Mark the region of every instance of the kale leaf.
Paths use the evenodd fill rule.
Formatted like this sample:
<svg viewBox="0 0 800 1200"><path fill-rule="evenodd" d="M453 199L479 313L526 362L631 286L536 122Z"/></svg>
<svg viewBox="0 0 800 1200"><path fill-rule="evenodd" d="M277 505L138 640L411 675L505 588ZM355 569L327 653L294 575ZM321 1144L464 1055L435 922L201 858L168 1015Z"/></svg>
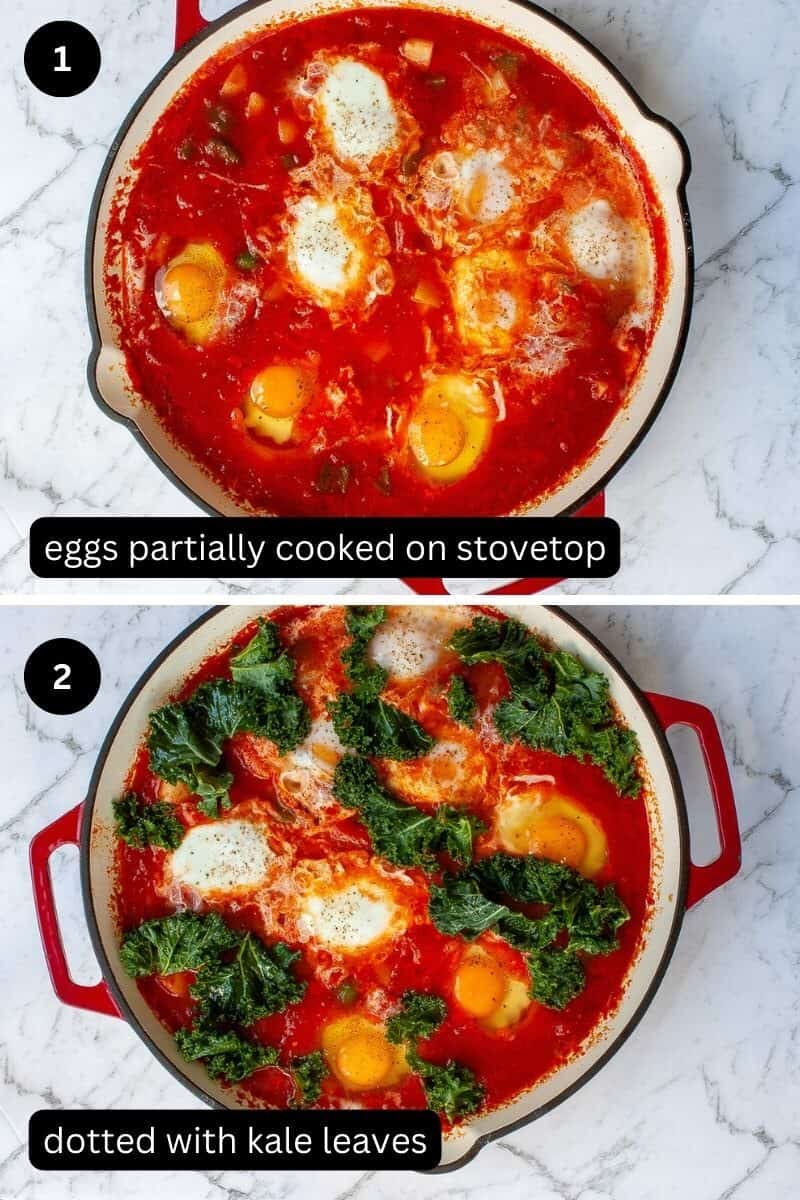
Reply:
<svg viewBox="0 0 800 1200"><path fill-rule="evenodd" d="M230 666L234 685L241 689L243 711L239 728L273 740L281 755L291 752L306 736L310 728L310 716L305 704L294 689L295 665L290 655L282 649L277 627L273 622L262 621L256 634L244 648L231 659Z"/></svg>
<svg viewBox="0 0 800 1200"><path fill-rule="evenodd" d="M528 952L548 946L558 934L562 926L561 915L554 910L540 917L532 918L510 910L506 905L487 896L482 890L473 872L460 877L445 875L441 885L431 885L428 911L432 921L439 931L451 936L459 935L472 941L488 929L496 932L517 949Z"/></svg>
<svg viewBox="0 0 800 1200"><path fill-rule="evenodd" d="M154 846L166 849L177 849L185 835L185 828L176 815L171 804L164 802L145 803L139 799L136 793L130 791L112 802L116 836L134 848L141 849Z"/></svg>
<svg viewBox="0 0 800 1200"><path fill-rule="evenodd" d="M278 1062L278 1052L275 1047L254 1042L231 1030L224 1031L200 1022L193 1030L178 1029L175 1034L175 1041L183 1057L189 1061L202 1059L209 1075L215 1079L223 1078L231 1082L238 1082L264 1067Z"/></svg>
<svg viewBox="0 0 800 1200"><path fill-rule="evenodd" d="M210 913L203 915L186 911L146 921L124 935L120 951L121 962L129 976L140 977L154 974L168 975L188 970L198 970L208 963L215 961L221 952L231 949L239 943L240 935L230 929L218 914Z"/></svg>
<svg viewBox="0 0 800 1200"><path fill-rule="evenodd" d="M450 936L460 935L471 941L493 926L510 911L504 904L493 902L482 893L476 881L469 878L446 875L441 885L430 885L429 914L433 923L440 932Z"/></svg>
<svg viewBox="0 0 800 1200"><path fill-rule="evenodd" d="M483 1102L485 1090L471 1070L451 1059L443 1064L437 1064L420 1057L416 1040L432 1036L446 1018L447 1008L443 999L437 995L409 990L403 994L401 1011L389 1018L386 1025L387 1039L394 1044L405 1044L407 1064L420 1077L429 1108L442 1114L450 1121L475 1112Z"/></svg>
<svg viewBox="0 0 800 1200"><path fill-rule="evenodd" d="M528 954L548 947L558 935L562 926L561 916L554 908L544 915L534 918L529 917L519 912L509 911L499 918L496 927L496 932L518 950Z"/></svg>
<svg viewBox="0 0 800 1200"><path fill-rule="evenodd" d="M389 1018L386 1024L386 1034L390 1043L399 1044L415 1038L431 1036L444 1020L447 1014L445 1001L436 995L409 990L403 994L401 1011Z"/></svg>
<svg viewBox="0 0 800 1200"><path fill-rule="evenodd" d="M351 643L343 651L341 657L349 679L357 693L365 699L377 698L387 682L388 674L386 670L378 665L369 661L367 657L367 649L373 636L386 617L386 608L382 605L375 606L350 606L346 614L346 628L351 637Z"/></svg>
<svg viewBox="0 0 800 1200"><path fill-rule="evenodd" d="M543 1005L558 1010L562 1009L584 989L586 980L585 969L578 955L572 949L550 948L541 950L529 956L529 967L531 975L531 995L534 1000Z"/></svg>
<svg viewBox="0 0 800 1200"><path fill-rule="evenodd" d="M569 948L594 955L610 953L618 947L618 930L630 917L629 911L612 885L607 885L601 889L589 881L584 881L584 886L561 898L555 910L569 932Z"/></svg>
<svg viewBox="0 0 800 1200"><path fill-rule="evenodd" d="M566 892L580 886L583 877L579 873L560 863L533 855L519 856L501 853L496 853L477 862L474 869L475 876L482 887L490 894L504 894L519 902L530 903L553 904Z"/></svg>
<svg viewBox="0 0 800 1200"><path fill-rule="evenodd" d="M362 754L399 760L413 759L428 753L435 741L416 720L381 698L380 693L386 684L387 672L367 658L368 646L375 632L386 616L385 606L364 607L355 605L347 610L346 626L352 642L343 650L341 657L353 690L338 697L328 705L334 728L343 745Z"/></svg>
<svg viewBox="0 0 800 1200"><path fill-rule="evenodd" d="M442 1114L450 1121L473 1113L483 1104L485 1089L470 1069L451 1060L442 1065L421 1058L415 1048L409 1048L406 1053L409 1064L421 1079L429 1107Z"/></svg>
<svg viewBox="0 0 800 1200"><path fill-rule="evenodd" d="M335 730L343 745L361 754L398 760L416 759L427 753L434 744L434 738L426 732L416 720L379 697L365 696L356 691L342 694L328 706Z"/></svg>
<svg viewBox="0 0 800 1200"><path fill-rule="evenodd" d="M504 667L512 694L497 705L493 720L504 741L519 740L533 749L545 749L562 756L569 755L594 762L623 796L637 796L642 788L637 763L640 748L634 732L618 724L611 701L607 676L587 668L576 656L564 651L547 651L521 622L478 616L469 628L456 631L449 643L465 663L496 662Z"/></svg>
<svg viewBox="0 0 800 1200"><path fill-rule="evenodd" d="M296 1105L310 1105L315 1103L320 1097L322 1090L322 1083L328 1074L328 1067L322 1051L317 1050L302 1056L295 1057L292 1061L291 1065L297 1090Z"/></svg>
<svg viewBox="0 0 800 1200"><path fill-rule="evenodd" d="M268 947L252 933L243 934L231 961L210 962L199 973L189 992L199 1003L202 1018L208 1023L227 1022L249 1025L261 1018L283 1010L301 999L306 985L296 979L290 968L299 955L280 942Z"/></svg>
<svg viewBox="0 0 800 1200"><path fill-rule="evenodd" d="M452 636L450 646L467 666L483 662L496 662L502 665L509 676L522 676L526 673L529 656L539 660L541 653L538 643L531 637L528 628L515 619L501 620L484 616L476 616L469 627L459 629Z"/></svg>
<svg viewBox="0 0 800 1200"><path fill-rule="evenodd" d="M232 680L217 679L201 684L185 702L168 704L150 714L148 744L151 771L171 784L184 783L200 798L198 807L207 817L214 818L231 804L229 792L234 777L222 765L224 743L237 732L245 731L269 738L283 755L296 747L309 732L310 718L307 708L293 688L295 663L281 647L277 625L263 620L256 634L241 651L231 658Z"/></svg>
<svg viewBox="0 0 800 1200"><path fill-rule="evenodd" d="M434 855L445 850L454 860L463 863L471 862L473 839L485 826L467 811L443 804L430 813L391 795L380 781L374 767L365 759L354 756L346 756L339 761L334 774L333 793L344 806L356 809L369 834L375 852L398 866L417 866L431 871L438 866Z"/></svg>
<svg viewBox="0 0 800 1200"><path fill-rule="evenodd" d="M589 954L608 954L618 947L618 930L629 918L629 911L611 884L601 888L572 868L533 856L520 857L499 853L475 862L472 872L480 887L491 896L503 894L518 902L544 904L551 906L546 918L568 932L570 949L583 951Z"/></svg>
<svg viewBox="0 0 800 1200"><path fill-rule="evenodd" d="M148 744L151 768L155 774L173 784L184 782L192 786L198 768L216 768L221 759L223 736L208 728L205 722L193 720L190 705L171 702L150 714Z"/></svg>
<svg viewBox="0 0 800 1200"><path fill-rule="evenodd" d="M606 955L618 947L618 929L629 917L628 910L612 885L601 888L572 869L543 859L496 854L478 861L462 876L445 875L441 884L430 886L429 915L434 925L443 933L472 940L489 929L526 954L531 974L531 994L539 1003L561 1009L585 987L585 969L577 953ZM544 910L533 916L511 910L500 897L536 905Z"/></svg>
<svg viewBox="0 0 800 1200"><path fill-rule="evenodd" d="M468 681L463 676L452 675L447 694L447 702L449 711L453 719L464 725L471 727L477 711L477 704L470 688Z"/></svg>

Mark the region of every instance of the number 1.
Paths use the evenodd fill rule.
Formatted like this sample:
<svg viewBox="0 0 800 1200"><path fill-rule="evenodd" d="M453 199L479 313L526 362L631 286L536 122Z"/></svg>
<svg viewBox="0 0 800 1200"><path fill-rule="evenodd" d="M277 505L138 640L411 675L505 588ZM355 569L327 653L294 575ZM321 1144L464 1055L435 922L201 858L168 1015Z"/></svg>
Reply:
<svg viewBox="0 0 800 1200"><path fill-rule="evenodd" d="M54 68L55 72L70 72L72 68L66 63L66 46L62 45L55 48L55 54L58 60L58 65Z"/></svg>

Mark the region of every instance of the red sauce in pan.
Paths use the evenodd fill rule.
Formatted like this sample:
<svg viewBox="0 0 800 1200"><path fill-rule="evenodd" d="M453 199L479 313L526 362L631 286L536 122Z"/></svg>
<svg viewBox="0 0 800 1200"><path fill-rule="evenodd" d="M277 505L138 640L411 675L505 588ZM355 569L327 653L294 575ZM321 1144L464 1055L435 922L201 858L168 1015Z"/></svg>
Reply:
<svg viewBox="0 0 800 1200"><path fill-rule="evenodd" d="M650 909L650 841L645 799L622 799L597 767L488 738L473 740L448 715L442 689L454 668L446 655L419 681L392 684L388 695L439 738L463 736L469 754L478 754L469 771L488 769L487 781L470 798L470 807L488 823L509 779L519 775L553 775L559 792L574 797L602 828L609 853L595 881L613 883L632 915L620 932L620 948L605 957L586 958L587 988L561 1012L531 1003L516 1024L490 1031L453 1000L454 976L466 950L463 939L441 935L427 918L427 876L410 868L402 885L412 919L404 935L344 961L312 941L281 937L302 952L296 971L309 984L302 1000L281 1013L258 1022L249 1033L279 1047L282 1063L320 1047L324 1026L355 1011L343 1005L336 993L342 979L355 983L360 997L378 989L391 1009L407 989L436 992L448 1002L445 1024L419 1049L432 1061L454 1059L472 1069L486 1088L487 1107L501 1105L572 1057L620 1002L626 979L641 942ZM317 718L324 712L325 698L344 684L338 656L346 640L341 609L284 609L275 616L286 645L298 661L298 690ZM126 931L144 920L176 911L176 896L168 881L166 851L133 849L117 841L114 896L120 928ZM229 818L265 814L280 794L275 747L246 735L238 735L229 743L225 761L235 777ZM295 859L370 862L370 837L356 816L338 817L317 827L303 818L279 829ZM188 992L193 974L139 980L142 996L171 1031L192 1021L195 1006ZM216 895L199 906L215 909L232 925L273 941L258 894L242 898ZM236 1089L248 1104L286 1106L294 1094L288 1074L272 1067L259 1071ZM425 1106L419 1079L410 1074L395 1086L356 1095L359 1102L372 1107ZM468 669L471 685L481 708L502 695L507 685L499 668L483 665ZM159 782L149 770L147 751L143 746L131 771L129 785L148 801L159 797ZM187 682L181 696L189 693L203 680L226 675L231 648L208 659ZM524 958L507 944L494 940L490 951L510 974L527 980ZM332 1074L326 1080L319 1106L336 1107L349 1094ZM176 808L187 827L205 821L190 799ZM478 840L478 856L492 851L491 833ZM414 773L423 759L404 765L413 795ZM239 647L255 630L250 626L234 639ZM270 902L282 922L281 902L273 891Z"/></svg>
<svg viewBox="0 0 800 1200"><path fill-rule="evenodd" d="M663 221L644 165L588 90L530 47L462 17L407 7L322 16L260 32L207 62L170 104L136 157L133 187L115 206L108 237L108 288L133 384L175 440L239 503L253 511L283 515L489 515L515 511L546 495L588 462L629 394L658 320L667 268ZM381 147L349 159L359 129L344 128L353 81L345 78L337 99L324 90L356 64L378 89L361 115ZM312 285L326 238L337 240L327 266L344 272L331 292ZM298 265L302 230L313 261Z"/></svg>

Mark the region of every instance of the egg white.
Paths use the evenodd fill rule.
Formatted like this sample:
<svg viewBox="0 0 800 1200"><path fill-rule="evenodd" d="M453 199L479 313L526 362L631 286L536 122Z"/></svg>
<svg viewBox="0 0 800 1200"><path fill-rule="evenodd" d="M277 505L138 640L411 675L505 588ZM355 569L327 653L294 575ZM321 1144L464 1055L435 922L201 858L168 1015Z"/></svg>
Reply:
<svg viewBox="0 0 800 1200"><path fill-rule="evenodd" d="M290 267L299 281L306 289L323 298L343 295L354 286L364 269L364 252L358 242L350 238L345 230L337 203L332 199L304 195L295 205L292 214L293 222L289 232L287 246Z"/></svg>
<svg viewBox="0 0 800 1200"><path fill-rule="evenodd" d="M606 199L596 199L574 212L567 223L565 239L573 262L579 271L593 279L623 281L631 279L636 274L639 254L639 239L631 226L617 214Z"/></svg>
<svg viewBox="0 0 800 1200"><path fill-rule="evenodd" d="M345 753L345 749L339 738L329 717L322 715L313 720L309 732L303 742L285 756L285 761L293 766L307 769L322 775L331 775L335 764L331 761L333 757L339 758Z"/></svg>
<svg viewBox="0 0 800 1200"><path fill-rule="evenodd" d="M387 155L396 147L399 137L399 124L397 114L385 80L377 70L355 59L341 58L330 66L316 95L315 106L329 139L333 152L341 163L367 167L380 155Z"/></svg>
<svg viewBox="0 0 800 1200"><path fill-rule="evenodd" d="M374 662L388 671L390 680L409 680L423 675L440 661L446 644L455 629L462 621L460 614L453 610L422 606L391 611L372 639L369 649L370 656Z"/></svg>
<svg viewBox="0 0 800 1200"><path fill-rule="evenodd" d="M187 833L180 845L170 856L169 869L173 882L204 896L215 893L224 893L252 889L262 883L277 858L260 828L249 820L227 819L194 826Z"/></svg>
<svg viewBox="0 0 800 1200"><path fill-rule="evenodd" d="M505 165L505 155L500 148L476 150L463 156L458 163L458 187L460 207L465 214L480 222L495 221L510 211L515 201L515 189L514 178ZM475 196L477 190L480 198L475 202L471 202L471 197Z"/></svg>
<svg viewBox="0 0 800 1200"><path fill-rule="evenodd" d="M351 882L346 877L327 883L322 879L301 897L297 922L298 933L303 940L312 941L327 949L344 953L359 952L385 939L390 933L396 936L403 932L407 925L407 920L388 889L378 881L363 877Z"/></svg>

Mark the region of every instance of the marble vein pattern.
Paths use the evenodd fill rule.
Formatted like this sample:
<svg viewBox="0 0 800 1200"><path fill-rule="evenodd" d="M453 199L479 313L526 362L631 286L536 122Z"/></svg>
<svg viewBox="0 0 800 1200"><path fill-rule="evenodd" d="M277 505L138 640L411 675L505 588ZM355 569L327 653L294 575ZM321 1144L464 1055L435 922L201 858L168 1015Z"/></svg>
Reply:
<svg viewBox="0 0 800 1200"><path fill-rule="evenodd" d="M800 719L800 610L787 608L575 608L571 610L620 658L641 686L704 702L717 714L731 766L743 838L743 867L738 877L687 915L672 964L642 1024L601 1072L554 1112L484 1149L473 1163L448 1177L344 1172L310 1176L281 1172L58 1174L34 1172L27 1161L26 1128L29 1115L40 1108L192 1107L198 1103L157 1063L125 1022L64 1007L53 996L40 948L30 892L27 857L30 837L84 796L98 748L117 708L144 667L200 610L175 607L7 608L0 610L0 720L4 732L4 795L0 808L0 904L6 916L0 937L0 1196L5 1200L98 1200L109 1195L139 1200L155 1190L180 1200L293 1200L313 1187L320 1200L422 1200L445 1195L457 1200L670 1200L768 1200L795 1195L800 1161L800 1000L796 981L800 956L800 758L796 733ZM89 709L71 719L48 716L31 705L20 682L26 655L43 639L61 635L78 637L94 648L103 666L102 690ZM84 983L99 977L83 920L75 852L58 852L52 869L72 972ZM695 857L708 856L708 800L681 754Z"/></svg>
<svg viewBox="0 0 800 1200"><path fill-rule="evenodd" d="M568 0L552 10L598 46L627 76L651 106L677 122L689 141L695 165L688 190L696 239L696 303L689 345L676 385L650 436L608 488L607 509L623 526L623 568L613 581L584 582L556 589L580 593L795 593L800 572L800 490L797 486L800 438L797 411L800 314L797 285L800 256L797 125L800 118L800 7L782 0L643 0L636 4L591 0ZM50 0L7 0L0 49L5 166L0 204L1 339L0 380L5 401L0 411L0 589L14 593L126 592L127 584L35 580L27 568L27 532L34 518L51 515L193 515L199 511L166 480L124 428L107 420L91 399L84 378L89 339L83 299L82 256L89 201L108 146L130 105L170 54L173 23L171 0L70 0L69 15L92 29L102 45L103 71L90 91L72 100L50 99L31 87L22 68L22 50L29 33L55 14ZM325 591L348 594L372 590L365 581L208 580L196 586L210 592ZM176 596L185 590L183 582L160 581L151 590ZM206 0L208 17L229 9L228 0ZM385 581L383 590L404 591L400 581Z"/></svg>

